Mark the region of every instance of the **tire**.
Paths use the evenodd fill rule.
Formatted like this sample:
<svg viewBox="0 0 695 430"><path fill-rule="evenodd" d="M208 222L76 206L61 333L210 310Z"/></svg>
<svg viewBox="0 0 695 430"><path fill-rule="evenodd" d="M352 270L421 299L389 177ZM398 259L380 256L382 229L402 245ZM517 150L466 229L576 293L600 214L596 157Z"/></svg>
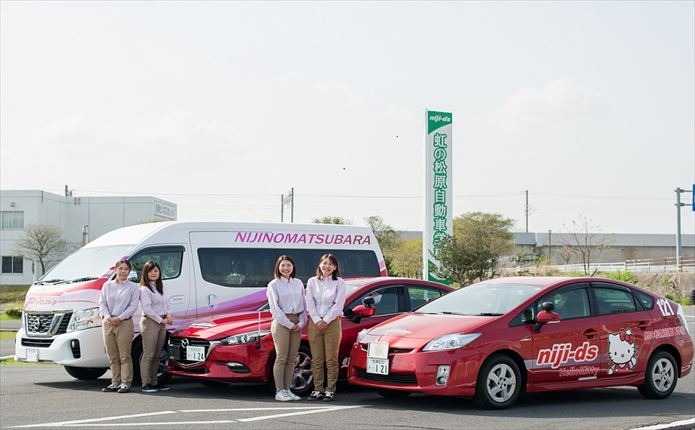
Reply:
<svg viewBox="0 0 695 430"><path fill-rule="evenodd" d="M309 346L305 344L301 344L299 349L295 366L291 390L293 392L300 397L307 396L313 389L313 377L311 353ZM272 376L272 365L270 371Z"/></svg>
<svg viewBox="0 0 695 430"><path fill-rule="evenodd" d="M402 399L408 397L411 393L407 391L387 390L377 390L377 393L383 397L389 399Z"/></svg>
<svg viewBox="0 0 695 430"><path fill-rule="evenodd" d="M650 358L645 374L645 379L644 384L638 387L639 392L646 398L653 399L663 399L668 397L674 390L676 386L678 378L678 374L676 361L670 353L665 351L656 351Z"/></svg>
<svg viewBox="0 0 695 430"><path fill-rule="evenodd" d="M517 401L521 392L523 380L522 380L519 368L515 361L507 355L494 355L485 361L479 372L476 385L476 392L475 403L479 406L485 409L503 409L509 407Z"/></svg>
<svg viewBox="0 0 695 430"><path fill-rule="evenodd" d="M109 369L105 368L87 368L68 366L64 366L65 371L71 376L79 380L93 380L97 379L103 375Z"/></svg>
<svg viewBox="0 0 695 430"><path fill-rule="evenodd" d="M138 338L133 342L131 355L133 362L133 385L140 385L141 383L140 360L143 353L141 339ZM160 386L166 384L171 378L171 374L166 372L166 365L169 358L168 352L166 346L168 342L168 333L167 336L167 341L165 341L165 345L160 354L160 361L157 376L157 382Z"/></svg>

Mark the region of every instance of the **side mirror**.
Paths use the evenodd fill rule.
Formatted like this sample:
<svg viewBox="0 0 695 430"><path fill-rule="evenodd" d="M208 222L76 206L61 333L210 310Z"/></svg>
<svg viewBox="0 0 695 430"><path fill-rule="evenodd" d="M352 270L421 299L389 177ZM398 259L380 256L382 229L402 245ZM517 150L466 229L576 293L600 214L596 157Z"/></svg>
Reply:
<svg viewBox="0 0 695 430"><path fill-rule="evenodd" d="M539 311L536 317L536 322L533 328L538 332L543 325L553 322L556 322L560 321L560 316L556 313L549 311L543 310Z"/></svg>
<svg viewBox="0 0 695 430"><path fill-rule="evenodd" d="M374 315L376 309L373 307L368 307L364 305L356 305L352 310L352 321L358 324L362 317L368 317Z"/></svg>
<svg viewBox="0 0 695 430"><path fill-rule="evenodd" d="M375 302L375 300L373 296L366 296L368 297L364 297L362 301L364 306L368 308L372 308L374 306Z"/></svg>

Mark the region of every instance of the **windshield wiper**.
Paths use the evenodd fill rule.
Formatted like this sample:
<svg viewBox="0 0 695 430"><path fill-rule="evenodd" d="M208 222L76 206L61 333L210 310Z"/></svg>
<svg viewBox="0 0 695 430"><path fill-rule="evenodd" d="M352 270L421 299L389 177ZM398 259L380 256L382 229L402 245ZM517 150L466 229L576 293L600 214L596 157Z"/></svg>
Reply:
<svg viewBox="0 0 695 430"><path fill-rule="evenodd" d="M502 313L495 313L489 312L486 312L477 314L479 316L500 316L504 314Z"/></svg>
<svg viewBox="0 0 695 430"><path fill-rule="evenodd" d="M79 278L73 279L67 282L73 283L89 281L97 279L96 277L81 277L83 278Z"/></svg>
<svg viewBox="0 0 695 430"><path fill-rule="evenodd" d="M50 280L49 280L37 282L37 284L42 285L47 284L45 283L58 284L56 283L67 282L63 279L52 279Z"/></svg>

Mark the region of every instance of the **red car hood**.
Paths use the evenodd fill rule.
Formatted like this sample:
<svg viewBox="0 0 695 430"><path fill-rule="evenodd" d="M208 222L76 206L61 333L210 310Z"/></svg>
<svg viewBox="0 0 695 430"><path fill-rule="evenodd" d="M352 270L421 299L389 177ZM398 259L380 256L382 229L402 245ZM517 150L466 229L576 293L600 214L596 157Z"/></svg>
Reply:
<svg viewBox="0 0 695 430"><path fill-rule="evenodd" d="M268 311L261 312L253 312L235 313L198 320L185 327L177 330L173 336L180 337L198 338L208 340L215 340L237 334L255 331L259 329L259 320L261 330L268 330L272 321L272 314Z"/></svg>
<svg viewBox="0 0 695 430"><path fill-rule="evenodd" d="M480 327L499 317L491 317L469 316L438 314L409 313L388 320L371 328L360 342L387 341L392 347L417 348L427 343L431 340L445 335L457 333L470 333L477 332Z"/></svg>

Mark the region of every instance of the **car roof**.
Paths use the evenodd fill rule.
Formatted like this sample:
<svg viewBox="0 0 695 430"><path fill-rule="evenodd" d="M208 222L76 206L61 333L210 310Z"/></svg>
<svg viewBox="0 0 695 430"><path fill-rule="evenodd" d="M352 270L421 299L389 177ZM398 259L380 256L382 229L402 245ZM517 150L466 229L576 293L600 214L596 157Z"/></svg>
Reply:
<svg viewBox="0 0 695 430"><path fill-rule="evenodd" d="M358 278L346 279L345 281L348 286L361 287L371 284L393 282L399 282L418 283L423 285L430 284L435 284L442 287L451 288L446 285L423 280L419 279L412 278L394 277L372 277L370 278Z"/></svg>

